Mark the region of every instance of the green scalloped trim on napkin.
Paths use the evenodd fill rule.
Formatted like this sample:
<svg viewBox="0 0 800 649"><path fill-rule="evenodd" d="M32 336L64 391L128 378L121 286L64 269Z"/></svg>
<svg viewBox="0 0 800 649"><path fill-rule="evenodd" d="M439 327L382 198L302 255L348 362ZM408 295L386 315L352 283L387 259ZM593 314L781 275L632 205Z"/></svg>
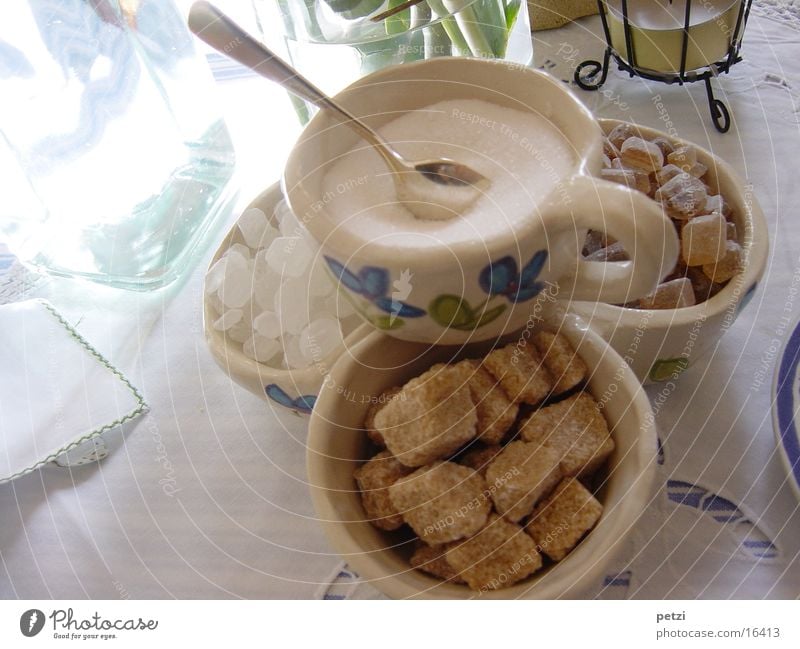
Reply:
<svg viewBox="0 0 800 649"><path fill-rule="evenodd" d="M76 440L60 448L35 464L6 478L0 478L0 485L32 472L44 465L51 462L61 455L75 448L81 444L131 420L148 411L149 407L140 393L120 371L109 363L102 354L92 347L56 309L48 302L44 300L36 300L66 329L67 333L103 366L119 379L126 386L137 401L137 406L129 413L105 425L90 432Z"/></svg>

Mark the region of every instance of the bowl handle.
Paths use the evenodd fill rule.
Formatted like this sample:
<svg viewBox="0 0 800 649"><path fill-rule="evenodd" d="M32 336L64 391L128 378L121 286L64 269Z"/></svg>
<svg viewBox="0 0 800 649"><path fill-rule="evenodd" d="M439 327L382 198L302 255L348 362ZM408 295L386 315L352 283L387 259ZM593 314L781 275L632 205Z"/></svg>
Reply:
<svg viewBox="0 0 800 649"><path fill-rule="evenodd" d="M549 232L570 229L579 233L587 229L603 231L620 241L631 257L631 262L599 262L587 261L579 254L573 276L559 279L560 290L568 299L599 301L615 304L623 304L644 296L652 291L661 280L673 270L679 253L679 242L674 226L658 204L639 191L601 179L587 176L574 176L560 194L565 198L546 211L546 225ZM580 239L578 247L583 247Z"/></svg>

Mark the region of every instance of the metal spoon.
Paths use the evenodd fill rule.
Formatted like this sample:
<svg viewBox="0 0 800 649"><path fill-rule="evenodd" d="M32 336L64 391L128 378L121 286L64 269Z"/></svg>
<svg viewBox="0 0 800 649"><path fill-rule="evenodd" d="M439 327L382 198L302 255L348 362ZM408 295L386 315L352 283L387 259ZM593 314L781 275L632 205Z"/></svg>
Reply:
<svg viewBox="0 0 800 649"><path fill-rule="evenodd" d="M192 32L216 50L282 86L290 92L320 108L332 111L378 151L392 171L398 198L416 217L428 219L443 219L453 217L474 201L489 184L488 179L467 166L446 158L420 161L408 161L395 150L375 131L334 101L293 68L252 37L212 4L203 0L193 3L187 21ZM446 192L446 200L441 201L431 198L442 194L441 186L452 187L453 191Z"/></svg>

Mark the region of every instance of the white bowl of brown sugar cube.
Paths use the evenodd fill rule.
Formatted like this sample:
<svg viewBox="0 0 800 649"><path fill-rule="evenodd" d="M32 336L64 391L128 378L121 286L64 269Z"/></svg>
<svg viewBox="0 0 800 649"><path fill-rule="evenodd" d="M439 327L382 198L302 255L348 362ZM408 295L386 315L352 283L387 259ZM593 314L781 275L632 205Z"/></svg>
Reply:
<svg viewBox="0 0 800 649"><path fill-rule="evenodd" d="M451 347L401 341L375 331L356 344L334 366L321 391L310 422L307 459L309 483L316 512L333 546L364 581L393 598L549 598L579 596L585 588L597 584L619 545L650 501L657 446L652 410L638 380L621 357L575 316L552 312L541 322L497 341Z"/></svg>
<svg viewBox="0 0 800 649"><path fill-rule="evenodd" d="M640 190L659 202L672 220L681 239L681 258L672 273L648 296L631 304L617 305L572 301L569 308L585 318L629 363L641 381L672 381L695 360L714 346L752 296L766 265L769 244L766 221L752 190L727 163L703 148L653 129L616 120L600 119L600 124L606 135L602 177ZM627 251L600 232L589 232L583 252L586 259L600 261L623 261L629 258Z"/></svg>

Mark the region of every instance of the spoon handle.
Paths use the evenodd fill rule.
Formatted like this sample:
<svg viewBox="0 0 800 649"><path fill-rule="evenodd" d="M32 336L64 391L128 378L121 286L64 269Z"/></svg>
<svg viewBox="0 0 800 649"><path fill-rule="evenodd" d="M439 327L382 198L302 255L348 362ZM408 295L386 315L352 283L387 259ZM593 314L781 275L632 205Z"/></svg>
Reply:
<svg viewBox="0 0 800 649"><path fill-rule="evenodd" d="M277 83L293 94L321 108L336 112L368 141L377 144L380 150L388 160L392 157L390 153L387 158L386 145L380 136L348 111L334 102L330 98L296 70L255 39L209 2L201 0L192 5L188 18L188 24L192 32L202 40L221 53L233 59L268 79Z"/></svg>

